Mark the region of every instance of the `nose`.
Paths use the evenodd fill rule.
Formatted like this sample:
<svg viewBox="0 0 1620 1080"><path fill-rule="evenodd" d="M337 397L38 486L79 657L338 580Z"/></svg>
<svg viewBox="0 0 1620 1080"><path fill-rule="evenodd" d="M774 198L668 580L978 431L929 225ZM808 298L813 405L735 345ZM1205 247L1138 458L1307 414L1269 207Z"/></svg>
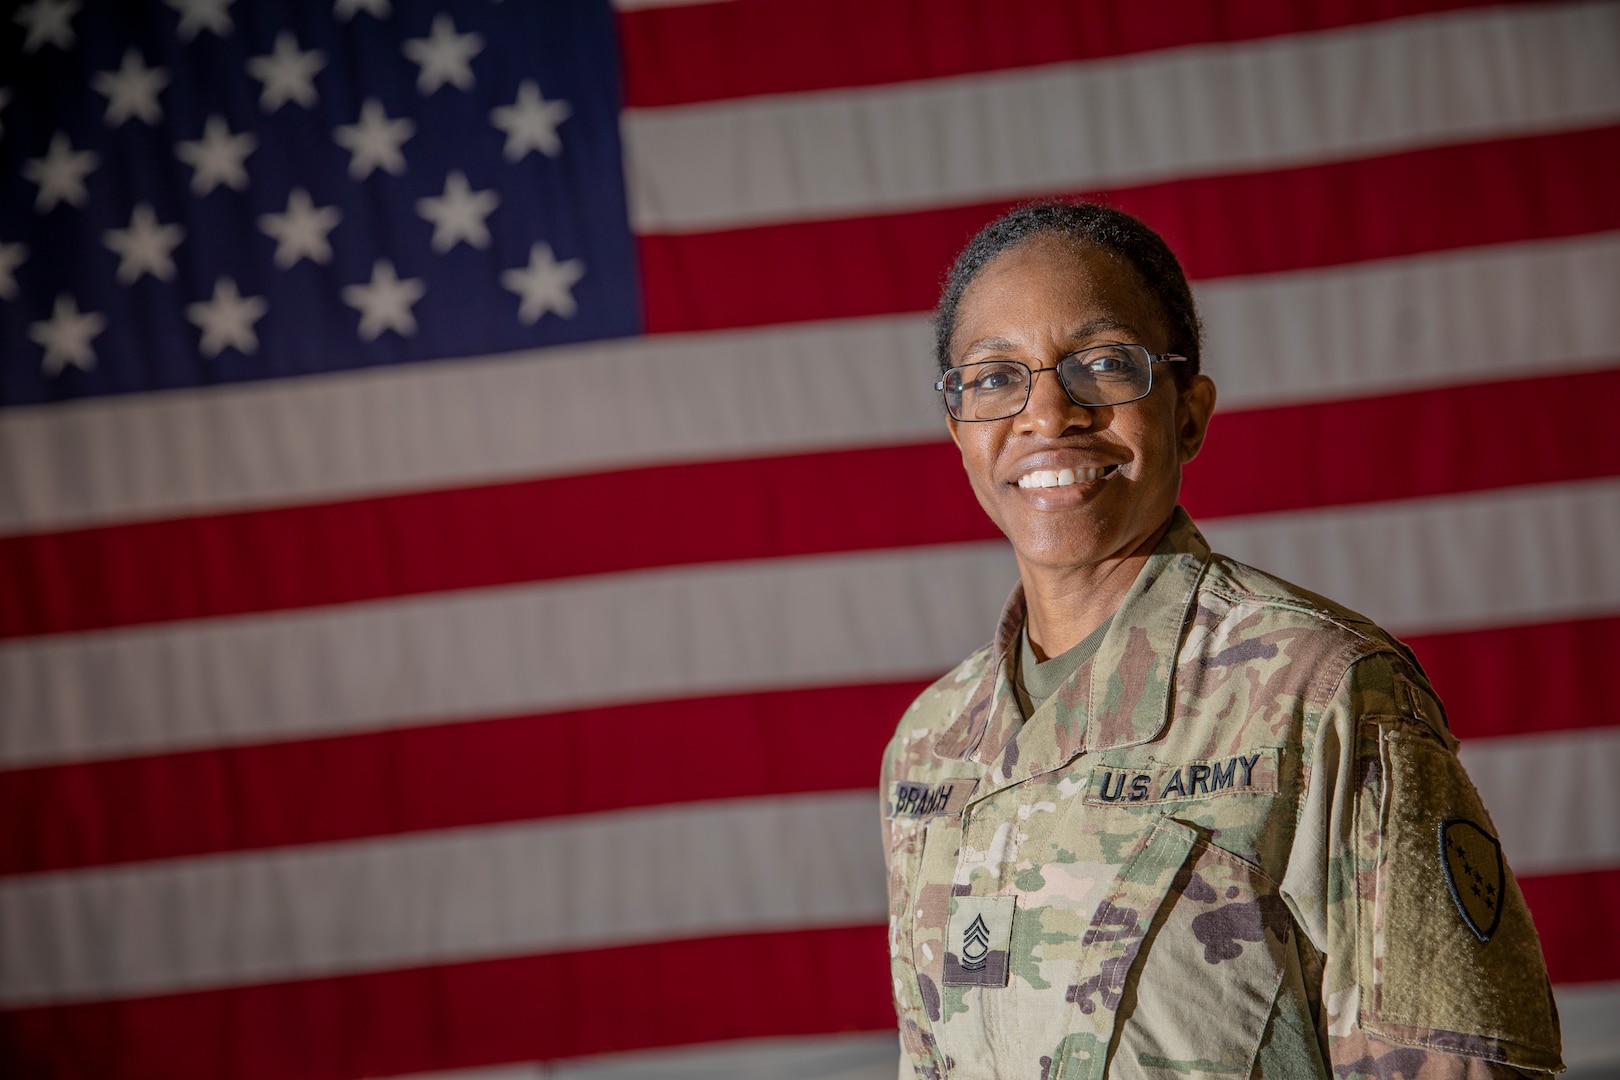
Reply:
<svg viewBox="0 0 1620 1080"><path fill-rule="evenodd" d="M1093 409L1076 404L1063 388L1055 370L1043 369L1034 374L1028 403L1023 411L1014 417L1015 429L1021 433L1028 433L1050 438L1059 436L1070 430L1089 428L1094 422Z"/></svg>

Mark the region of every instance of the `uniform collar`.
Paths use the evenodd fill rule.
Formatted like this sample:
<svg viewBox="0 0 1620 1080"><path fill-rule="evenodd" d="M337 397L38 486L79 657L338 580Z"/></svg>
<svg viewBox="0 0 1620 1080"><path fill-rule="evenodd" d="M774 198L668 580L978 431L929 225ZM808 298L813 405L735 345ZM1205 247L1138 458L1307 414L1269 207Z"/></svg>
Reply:
<svg viewBox="0 0 1620 1080"><path fill-rule="evenodd" d="M1103 751L1147 742L1159 736L1170 719L1175 661L1184 633L1195 612L1197 589L1210 557L1210 547L1184 510L1177 506L1166 534L1149 558L1114 615L1096 655L1076 672L1075 678L1090 681L1086 694L1073 685L1057 692L1054 730L1025 733L1043 744L1036 753L1023 753L1024 766L1017 769L1018 750L1010 745L1019 734L1020 718L1011 683L1011 655L1026 615L1022 585L1015 586L1001 614L986 666L958 718L935 739L934 752L943 757L973 760L986 765L1001 757L1008 782L1023 778L1018 773L1059 767L1077 753Z"/></svg>

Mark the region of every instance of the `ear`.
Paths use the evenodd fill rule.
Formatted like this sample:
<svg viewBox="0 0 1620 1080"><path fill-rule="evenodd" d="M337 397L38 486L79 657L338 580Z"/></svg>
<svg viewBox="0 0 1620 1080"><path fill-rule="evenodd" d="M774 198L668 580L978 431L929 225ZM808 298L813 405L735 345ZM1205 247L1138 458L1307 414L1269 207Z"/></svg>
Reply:
<svg viewBox="0 0 1620 1080"><path fill-rule="evenodd" d="M952 439L960 452L961 448L960 431L960 426L958 421L947 413L946 418L947 427Z"/></svg>
<svg viewBox="0 0 1620 1080"><path fill-rule="evenodd" d="M1179 394L1177 410L1177 430L1181 461L1184 465L1196 457L1205 439L1209 422L1215 407L1217 394L1215 384L1208 376L1200 374Z"/></svg>

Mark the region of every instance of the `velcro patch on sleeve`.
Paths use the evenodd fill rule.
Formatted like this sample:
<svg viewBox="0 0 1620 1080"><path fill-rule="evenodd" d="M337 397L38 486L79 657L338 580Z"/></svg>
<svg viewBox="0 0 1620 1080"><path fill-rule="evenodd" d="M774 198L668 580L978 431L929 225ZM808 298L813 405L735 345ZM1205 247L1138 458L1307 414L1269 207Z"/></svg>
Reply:
<svg viewBox="0 0 1620 1080"><path fill-rule="evenodd" d="M1379 1037L1500 1061L1521 1068L1554 1071L1559 1067L1559 1031L1536 931L1521 892L1503 861L1491 820L1453 752L1422 723L1396 718L1379 723L1380 782L1377 830L1359 830L1358 865L1376 853L1372 934L1357 943L1357 965L1364 988L1361 1004L1362 1026Z"/></svg>
<svg viewBox="0 0 1620 1080"><path fill-rule="evenodd" d="M1083 801L1086 805L1146 805L1207 799L1216 796L1241 793L1274 793L1278 790L1279 750L1275 747L1254 749L1222 758L1173 764L1154 763L1148 767L1136 768L1101 765L1091 771Z"/></svg>
<svg viewBox="0 0 1620 1080"><path fill-rule="evenodd" d="M977 778L948 778L931 783L902 780L892 782L885 811L888 818L930 818L943 815L959 816L978 785Z"/></svg>

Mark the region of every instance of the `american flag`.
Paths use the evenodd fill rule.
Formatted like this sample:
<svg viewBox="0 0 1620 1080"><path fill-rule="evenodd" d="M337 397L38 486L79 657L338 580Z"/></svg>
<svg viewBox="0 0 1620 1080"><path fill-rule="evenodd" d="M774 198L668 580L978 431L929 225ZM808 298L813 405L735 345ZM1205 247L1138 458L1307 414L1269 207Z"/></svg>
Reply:
<svg viewBox="0 0 1620 1080"><path fill-rule="evenodd" d="M0 20L0 1055L15 1077L349 1077L439 1073L571 1077L892 1075L895 1060L875 787L880 749L911 695L988 638L1015 571L1006 546L972 501L933 395L927 312L948 259L978 225L1028 197L1088 194L1146 218L1182 256L1201 303L1221 406L1183 499L1217 548L1362 610L1411 642L1439 689L1542 933L1573 1066L1620 1063L1620 675L1620 435L1620 4L1453 0L822 0L454 2L411 0L28 0Z"/></svg>

